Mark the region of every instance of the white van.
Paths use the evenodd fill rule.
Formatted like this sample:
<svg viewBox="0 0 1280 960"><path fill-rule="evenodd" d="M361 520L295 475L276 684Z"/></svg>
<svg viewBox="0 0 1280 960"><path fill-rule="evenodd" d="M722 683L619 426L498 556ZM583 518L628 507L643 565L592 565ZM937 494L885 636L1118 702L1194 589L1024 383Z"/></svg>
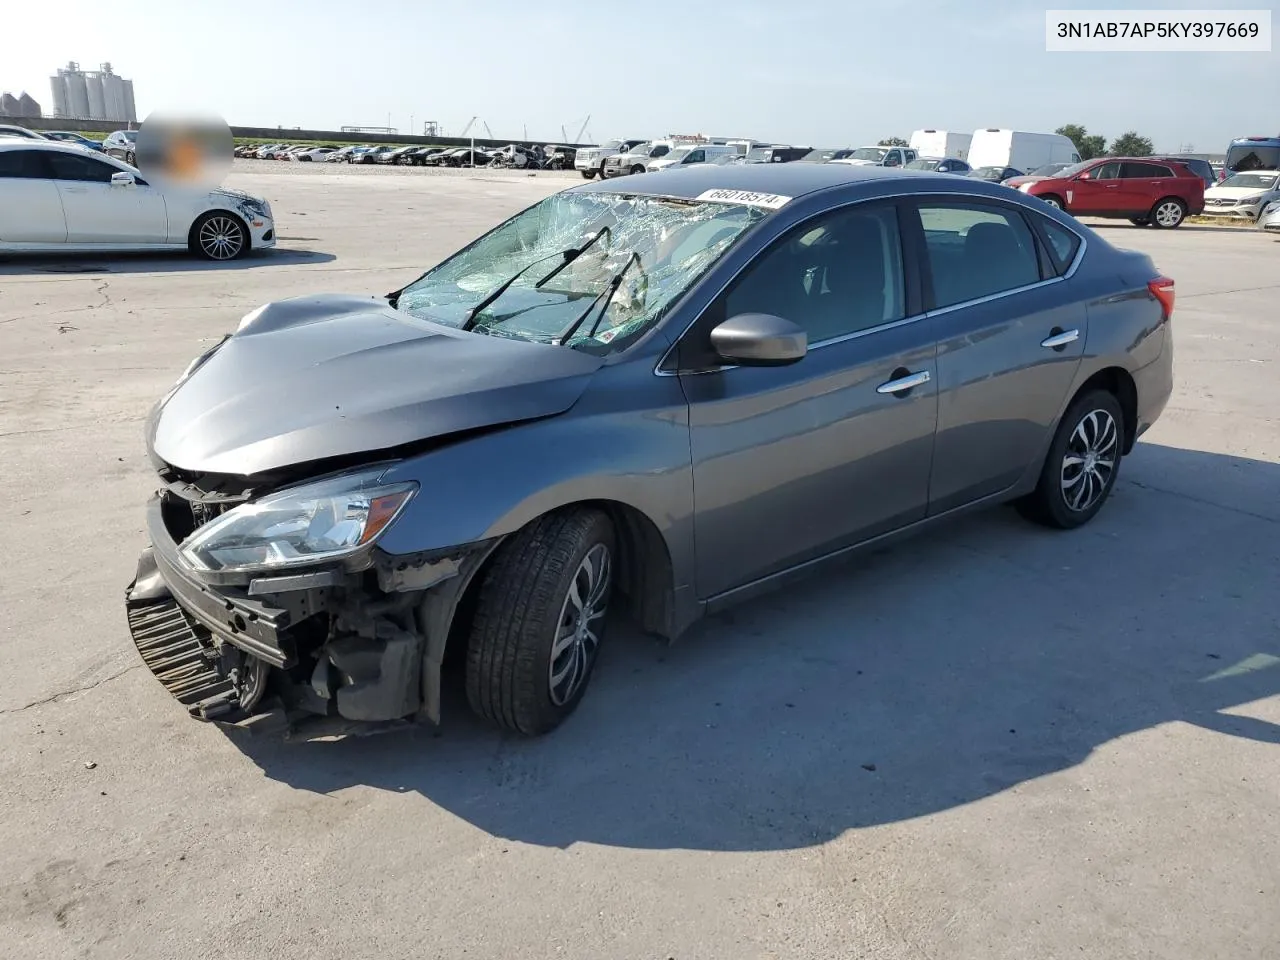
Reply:
<svg viewBox="0 0 1280 960"><path fill-rule="evenodd" d="M650 172L671 168L679 165L720 161L726 158L738 157L742 155L737 146L726 144L697 144L678 146L662 157L649 161L645 168Z"/></svg>
<svg viewBox="0 0 1280 960"><path fill-rule="evenodd" d="M1081 161L1076 146L1068 137L1058 134L1048 134L990 128L977 130L972 135L967 160L974 169L982 167L1011 167L1026 173L1051 163L1077 163Z"/></svg>
<svg viewBox="0 0 1280 960"><path fill-rule="evenodd" d="M972 137L970 133L930 129L913 131L909 141L909 146L917 151L920 157L938 159L951 158L965 160L968 154Z"/></svg>

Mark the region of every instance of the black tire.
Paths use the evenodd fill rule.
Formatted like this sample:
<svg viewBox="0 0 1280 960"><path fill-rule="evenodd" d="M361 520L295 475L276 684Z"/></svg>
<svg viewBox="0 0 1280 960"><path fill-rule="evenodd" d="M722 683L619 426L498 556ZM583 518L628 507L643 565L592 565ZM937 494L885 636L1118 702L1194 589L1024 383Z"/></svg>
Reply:
<svg viewBox="0 0 1280 960"><path fill-rule="evenodd" d="M605 161L602 160L598 168L599 175L602 180L606 178L605 171Z"/></svg>
<svg viewBox="0 0 1280 960"><path fill-rule="evenodd" d="M637 164L631 167L630 172L633 175L641 174L645 172L645 168L641 165Z"/></svg>
<svg viewBox="0 0 1280 960"><path fill-rule="evenodd" d="M1173 197L1166 197L1156 202L1153 206L1149 216L1152 225L1159 229L1174 229L1181 225L1185 219L1188 207L1180 200Z"/></svg>
<svg viewBox="0 0 1280 960"><path fill-rule="evenodd" d="M1151 220L1148 218L1130 218L1130 222L1134 225L1140 227L1147 227L1151 225Z"/></svg>
<svg viewBox="0 0 1280 960"><path fill-rule="evenodd" d="M1117 398L1106 390L1094 389L1077 398L1064 415L1048 452L1036 489L1015 504L1024 517L1037 523L1059 529L1072 529L1083 525L1094 517L1108 498L1116 481L1126 440L1123 411ZM1111 455L1095 458L1098 465L1110 461L1111 467L1104 478L1097 467L1089 477L1087 451L1091 431L1097 438L1098 453ZM1110 429L1099 422L1103 413L1111 421ZM1084 463L1068 464L1068 457ZM1076 496L1086 492L1091 495L1091 499ZM1093 417L1094 430L1086 424Z"/></svg>
<svg viewBox="0 0 1280 960"><path fill-rule="evenodd" d="M247 227L238 217L224 210L214 210L201 215L193 224L189 234L189 248L193 254L215 262L225 262L245 256L251 248L251 240Z"/></svg>
<svg viewBox="0 0 1280 960"><path fill-rule="evenodd" d="M1048 194L1040 197L1044 202L1053 207L1060 209L1065 210L1065 206L1061 198L1055 195Z"/></svg>
<svg viewBox="0 0 1280 960"><path fill-rule="evenodd" d="M584 179L590 180L594 178L595 174L595 170L582 170L581 173Z"/></svg>
<svg viewBox="0 0 1280 960"><path fill-rule="evenodd" d="M495 725L530 737L547 733L564 721L576 708L588 685L601 643L612 584L615 537L608 516L594 509L572 509L540 518L500 546L483 577L468 640L465 685L471 710ZM603 586L595 604L587 603L587 622L598 625L584 635L596 637L594 645L581 638L584 632L567 626L573 616L572 589L582 592L589 578L582 573L589 554L602 572ZM553 664L552 653L558 639L570 643ZM570 674L553 685L556 664ZM606 560L600 564L600 548Z"/></svg>
<svg viewBox="0 0 1280 960"><path fill-rule="evenodd" d="M125 161L128 165L136 167L136 155L132 150L125 153Z"/></svg>

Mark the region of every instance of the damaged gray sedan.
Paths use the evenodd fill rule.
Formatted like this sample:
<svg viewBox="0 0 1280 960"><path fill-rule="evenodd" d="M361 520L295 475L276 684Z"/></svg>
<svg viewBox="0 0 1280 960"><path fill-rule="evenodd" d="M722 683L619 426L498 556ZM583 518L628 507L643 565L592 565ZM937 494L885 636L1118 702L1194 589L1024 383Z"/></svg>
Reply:
<svg viewBox="0 0 1280 960"><path fill-rule="evenodd" d="M251 730L324 718L347 724L440 719L443 664L457 660L471 708L497 725L526 735L548 732L568 716L586 691L610 617L626 612L647 632L674 640L698 618L857 551L978 506L1013 500L1029 518L1062 529L1088 522L1109 496L1123 455L1161 412L1171 391L1173 285L1142 255L1121 252L1065 214L994 185L830 164L696 169L581 186L535 204L387 297L316 296L265 304L189 367L148 418L148 448L161 483L146 512L150 541L125 599L131 633L146 664L195 717Z"/></svg>

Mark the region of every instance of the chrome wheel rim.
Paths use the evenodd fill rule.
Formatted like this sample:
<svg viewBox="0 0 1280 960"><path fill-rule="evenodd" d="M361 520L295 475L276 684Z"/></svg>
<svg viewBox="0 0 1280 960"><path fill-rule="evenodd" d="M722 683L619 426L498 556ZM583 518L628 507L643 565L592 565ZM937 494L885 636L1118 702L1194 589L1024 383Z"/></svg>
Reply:
<svg viewBox="0 0 1280 960"><path fill-rule="evenodd" d="M227 216L216 216L210 218L203 223L199 232L198 241L203 251L211 258L217 260L228 260L238 255L243 246L243 239L239 225Z"/></svg>
<svg viewBox="0 0 1280 960"><path fill-rule="evenodd" d="M1062 462L1060 480L1063 499L1069 509L1075 512L1084 512L1096 505L1105 493L1114 475L1118 444L1118 428L1112 416L1106 410L1096 409L1083 416L1071 434Z"/></svg>
<svg viewBox="0 0 1280 960"><path fill-rule="evenodd" d="M1051 198L1047 198L1044 202L1050 206L1054 208L1061 209L1060 203L1055 199Z"/></svg>
<svg viewBox="0 0 1280 960"><path fill-rule="evenodd" d="M1176 226L1182 218L1182 211L1179 204L1170 201L1160 205L1156 211L1155 217L1158 223L1167 227Z"/></svg>
<svg viewBox="0 0 1280 960"><path fill-rule="evenodd" d="M549 672L549 686L551 701L557 706L564 706L581 690L599 647L601 628L606 613L611 573L611 556L605 544L596 544L584 556L575 573L561 609L550 657Z"/></svg>

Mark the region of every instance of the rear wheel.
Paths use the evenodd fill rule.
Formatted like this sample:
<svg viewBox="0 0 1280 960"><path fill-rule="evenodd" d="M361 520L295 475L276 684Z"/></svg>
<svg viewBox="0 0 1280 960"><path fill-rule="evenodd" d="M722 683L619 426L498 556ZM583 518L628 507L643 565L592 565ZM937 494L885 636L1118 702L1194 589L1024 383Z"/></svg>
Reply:
<svg viewBox="0 0 1280 960"><path fill-rule="evenodd" d="M496 725L528 736L549 732L570 715L581 700L591 676L603 635L614 570L615 535L608 517L596 509L574 509L540 518L500 547L481 584L467 648L466 691L473 711Z"/></svg>
<svg viewBox="0 0 1280 960"><path fill-rule="evenodd" d="M641 174L645 172L645 168L641 165L637 164L631 167L630 172L632 175Z"/></svg>
<svg viewBox="0 0 1280 960"><path fill-rule="evenodd" d="M1119 401L1112 393L1101 389L1090 391L1076 400L1064 415L1049 451L1036 490L1015 504L1023 516L1037 523L1061 529L1071 529L1087 523L1101 508L1113 489L1125 443L1123 414Z"/></svg>
<svg viewBox="0 0 1280 960"><path fill-rule="evenodd" d="M1146 227L1151 225L1151 219L1144 217L1138 218L1130 218L1130 222L1134 225L1140 227Z"/></svg>
<svg viewBox="0 0 1280 960"><path fill-rule="evenodd" d="M584 179L590 180L594 178L595 174L595 170L582 170L581 173Z"/></svg>
<svg viewBox="0 0 1280 960"><path fill-rule="evenodd" d="M1155 227L1163 229L1170 229L1178 227L1184 220L1186 213L1186 207L1183 202L1175 198L1166 198L1157 202L1153 207L1151 213L1151 221Z"/></svg>

